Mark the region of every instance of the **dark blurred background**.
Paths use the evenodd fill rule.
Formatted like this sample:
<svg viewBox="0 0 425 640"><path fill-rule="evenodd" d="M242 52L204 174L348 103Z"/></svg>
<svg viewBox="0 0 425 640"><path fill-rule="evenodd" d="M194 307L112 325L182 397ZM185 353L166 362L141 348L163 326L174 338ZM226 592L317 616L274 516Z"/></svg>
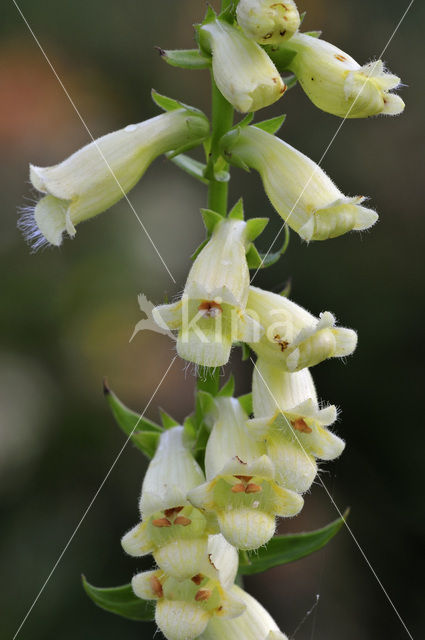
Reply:
<svg viewBox="0 0 425 640"><path fill-rule="evenodd" d="M32 255L16 228L16 208L35 201L28 180L28 162L44 166L57 163L90 139L12 2L6 0L1 13L0 120L2 209L0 247L2 261L0 478L2 595L1 640L11 639L124 442L103 400L102 377L106 375L117 394L136 410L143 410L171 360L174 347L165 337L143 331L129 344L132 329L141 316L136 297L140 291L158 303L182 290L189 265L188 256L204 237L199 208L205 204L205 189L162 158L155 162L130 197L178 283L173 284L125 201L103 216L79 227L75 241L66 240L61 248ZM379 224L369 232L305 246L293 233L289 250L279 264L257 276L255 284L276 290L292 277L292 298L315 313L331 309L341 324L358 329L360 340L356 354L345 363L331 360L313 370L320 397L342 408L338 431L348 442L342 459L325 467L322 477L340 509L351 506L350 527L414 637L419 638L423 613L423 416L423 368L419 353L423 338L424 219L421 210L421 127L423 111L422 8L416 1L384 55L390 69L402 77L407 108L402 117L346 121L322 164L345 194L367 193L380 214ZM155 45L172 48L193 46L192 24L202 18L206 4L198 0L122 1L20 1L20 7L95 137L158 113L150 99L150 87L209 111L209 74L168 68L153 49ZM80 588L80 573L99 586L122 584L152 561L124 557L119 537L138 520L137 501L146 462L130 445L123 453L18 636L23 640L126 639L152 638L155 627L121 619L94 607ZM370 640L409 637L346 529L325 549L309 558L248 580L247 588L265 604L290 636L320 594L319 605L296 633L296 640ZM323 28L323 37L346 50L361 63L380 55L408 3L392 0L305 0L298 8L308 11L304 29ZM341 121L315 109L298 87L263 115L288 114L281 136L317 162ZM194 378L177 360L146 413L155 420L158 404L181 420L192 409ZM248 217L270 215L272 220L262 242L265 249L281 223L263 193L258 177L234 169L231 191L233 201L243 194ZM322 487L316 484L299 518L281 523L281 532L318 528L338 516ZM251 368L235 349L232 360L241 393L249 390Z"/></svg>

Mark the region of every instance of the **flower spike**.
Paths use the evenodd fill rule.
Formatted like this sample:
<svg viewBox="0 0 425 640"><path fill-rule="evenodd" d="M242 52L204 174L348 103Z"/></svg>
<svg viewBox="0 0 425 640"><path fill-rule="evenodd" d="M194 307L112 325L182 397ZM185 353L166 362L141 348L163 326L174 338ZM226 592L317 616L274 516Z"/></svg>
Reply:
<svg viewBox="0 0 425 640"><path fill-rule="evenodd" d="M300 495L279 486L275 481L273 464L267 455L264 443L256 442L250 435L246 426L248 418L236 398L216 398L217 414L207 446L205 460L207 483L189 491L188 497L192 504L208 513L215 513L222 534L231 544L240 549L254 549L266 543L275 534L275 516L286 517L296 515L301 509L304 503Z"/></svg>
<svg viewBox="0 0 425 640"><path fill-rule="evenodd" d="M224 156L234 165L252 167L260 173L264 188L273 206L288 225L306 241L334 238L352 230L364 230L372 226L378 219L376 212L362 206L364 196L345 197L321 168L306 156L280 139L254 126L248 126L230 132L223 137L221 142Z"/></svg>
<svg viewBox="0 0 425 640"><path fill-rule="evenodd" d="M281 632L273 619L270 615L258 601L235 584L230 591L247 606L242 615L232 619L223 620L217 617L212 618L199 640L288 640L286 635Z"/></svg>
<svg viewBox="0 0 425 640"><path fill-rule="evenodd" d="M95 216L108 209L132 189L155 158L168 151L187 145L195 146L207 137L209 129L207 118L200 112L189 108L179 108L106 135L80 149L58 165L44 168L30 165L30 179L33 186L44 195L29 216L27 211L19 224L30 243L36 249L45 244L60 246L65 230L71 238L75 236L76 225Z"/></svg>
<svg viewBox="0 0 425 640"><path fill-rule="evenodd" d="M285 2L276 2L273 0L240 0L237 7L237 20L246 35L250 38L261 44L279 44L291 38L298 29L300 25L300 16L296 5L293 0L285 0Z"/></svg>
<svg viewBox="0 0 425 640"><path fill-rule="evenodd" d="M309 489L317 473L316 459L331 460L339 456L345 447L345 442L326 428L336 420L337 412L333 405L320 409L317 400L316 390L309 370L305 369L295 373L288 373L259 357L255 365L253 377L253 405L255 418L248 422L248 428L253 436L266 443L267 454L275 465L276 479L281 485L302 494Z"/></svg>
<svg viewBox="0 0 425 640"><path fill-rule="evenodd" d="M357 343L357 335L354 330L335 326L335 317L329 312L323 312L318 319L301 307L285 297L251 286L249 292L247 307L248 311L264 328L265 332L258 342L248 344L260 357L265 359L284 370L294 372L317 364L328 358L335 357L341 357L349 355L355 350Z"/></svg>
<svg viewBox="0 0 425 640"><path fill-rule="evenodd" d="M360 66L351 56L328 42L306 34L296 33L288 44L288 50L297 54L289 61L288 67L297 77L302 88L313 103L324 111L343 118L363 118L381 114L386 115L397 115L403 112L405 106L403 100L392 91L400 86L400 78L385 70L383 62L379 60Z"/></svg>
<svg viewBox="0 0 425 640"><path fill-rule="evenodd" d="M189 273L182 298L176 303L156 307L153 311L153 318L162 329L178 330L177 351L182 358L200 365L214 367L226 364L229 358L232 343L239 340L248 341L255 335L258 340L262 330L260 325L245 313L249 283L249 272L245 253L249 243L249 225L242 220L228 218L217 223L210 240L197 257Z"/></svg>
<svg viewBox="0 0 425 640"><path fill-rule="evenodd" d="M241 615L244 611L246 606L242 599L231 591L225 590L217 580L212 580L203 575L198 574L190 579L178 581L159 570L138 573L132 580L132 588L138 598L156 601L155 618L157 625L168 640L194 640L205 630L210 620L214 617L222 619L231 618Z"/></svg>
<svg viewBox="0 0 425 640"><path fill-rule="evenodd" d="M252 112L270 105L278 100L286 90L286 86L273 63L267 54L257 43L250 39L239 29L218 18L214 18L207 21L199 27L200 44L212 53L212 64L214 79L223 96L232 104L234 108L243 113Z"/></svg>

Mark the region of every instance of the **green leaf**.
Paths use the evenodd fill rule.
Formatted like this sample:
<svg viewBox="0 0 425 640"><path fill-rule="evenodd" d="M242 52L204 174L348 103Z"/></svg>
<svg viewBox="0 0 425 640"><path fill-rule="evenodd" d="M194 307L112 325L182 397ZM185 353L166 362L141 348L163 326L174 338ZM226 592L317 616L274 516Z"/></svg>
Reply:
<svg viewBox="0 0 425 640"><path fill-rule="evenodd" d="M195 440L196 436L196 428L194 420L194 416L191 415L186 417L183 423L184 430L187 435L191 440Z"/></svg>
<svg viewBox="0 0 425 640"><path fill-rule="evenodd" d="M247 221L247 239L252 242L261 234L268 223L270 218L252 218Z"/></svg>
<svg viewBox="0 0 425 640"><path fill-rule="evenodd" d="M211 57L202 52L197 49L177 50L165 50L159 47L155 47L163 60L172 66L187 69L192 69L196 70L209 68L211 65Z"/></svg>
<svg viewBox="0 0 425 640"><path fill-rule="evenodd" d="M86 578L82 575L82 581L83 587L86 593L95 604L105 610L131 620L146 621L154 620L154 616L155 606L153 602L140 599L134 593L130 584L109 588L97 588L87 582Z"/></svg>
<svg viewBox="0 0 425 640"><path fill-rule="evenodd" d="M253 411L253 408L252 393L248 393L239 397L238 400L243 409L248 416L252 415Z"/></svg>
<svg viewBox="0 0 425 640"><path fill-rule="evenodd" d="M204 367L199 373L197 384L197 389L208 392L213 396L217 395L219 388L220 367L212 368L208 367Z"/></svg>
<svg viewBox="0 0 425 640"><path fill-rule="evenodd" d="M217 212L210 209L201 209L201 213L203 220L205 226L208 233L211 234L214 230L217 224L223 220L223 216Z"/></svg>
<svg viewBox="0 0 425 640"><path fill-rule="evenodd" d="M240 198L233 207L229 213L228 216L229 219L244 220L243 198Z"/></svg>
<svg viewBox="0 0 425 640"><path fill-rule="evenodd" d="M207 414L211 413L214 407L214 399L212 395L208 392L204 390L198 390L196 394L196 402L195 419L198 427L202 422Z"/></svg>
<svg viewBox="0 0 425 640"><path fill-rule="evenodd" d="M326 545L339 531L348 515L349 510L347 509L343 516L334 521L322 528L311 532L296 534L283 535L273 537L265 547L262 547L253 553L247 553L240 556L239 572L244 575L249 575L261 572L273 567L292 562L306 556L311 554Z"/></svg>
<svg viewBox="0 0 425 640"><path fill-rule="evenodd" d="M219 397L232 397L234 392L235 384L235 380L233 374L232 374L229 378L227 382L225 384L220 390L217 395Z"/></svg>
<svg viewBox="0 0 425 640"><path fill-rule="evenodd" d="M155 453L162 429L159 425L148 419L141 416L124 405L111 390L105 379L104 384L104 394L111 409L114 417L118 425L127 436L131 436L132 442L146 455L151 458Z"/></svg>
<svg viewBox="0 0 425 640"><path fill-rule="evenodd" d="M165 411L161 409L159 411L163 427L167 430L175 426L179 426L181 424L175 420L172 416Z"/></svg>
<svg viewBox="0 0 425 640"><path fill-rule="evenodd" d="M307 11L305 11L300 14L300 25L299 25L300 27L303 22L306 16Z"/></svg>
<svg viewBox="0 0 425 640"><path fill-rule="evenodd" d="M198 180L207 185L209 184L208 179L204 177L204 172L206 168L206 165L184 154L174 155L174 151L172 154L167 153L165 154L174 164L187 173Z"/></svg>
<svg viewBox="0 0 425 640"><path fill-rule="evenodd" d="M280 129L284 122L286 118L286 114L262 121L253 125L254 126L263 130L270 134L274 135Z"/></svg>

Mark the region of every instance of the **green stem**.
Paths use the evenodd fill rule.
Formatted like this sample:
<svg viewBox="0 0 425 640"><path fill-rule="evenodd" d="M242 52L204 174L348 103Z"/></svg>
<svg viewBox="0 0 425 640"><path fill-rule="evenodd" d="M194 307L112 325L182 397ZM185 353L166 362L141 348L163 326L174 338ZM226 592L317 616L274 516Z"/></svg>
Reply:
<svg viewBox="0 0 425 640"><path fill-rule="evenodd" d="M228 190L228 182L221 182L216 180L214 170L215 164L220 155L219 150L219 142L221 138L233 126L233 117L234 111L232 106L224 97L216 86L212 73L211 72L212 95L212 133L210 153L206 177L209 179L208 198L208 207L224 216L227 212ZM219 170L228 170L228 165L223 163Z"/></svg>

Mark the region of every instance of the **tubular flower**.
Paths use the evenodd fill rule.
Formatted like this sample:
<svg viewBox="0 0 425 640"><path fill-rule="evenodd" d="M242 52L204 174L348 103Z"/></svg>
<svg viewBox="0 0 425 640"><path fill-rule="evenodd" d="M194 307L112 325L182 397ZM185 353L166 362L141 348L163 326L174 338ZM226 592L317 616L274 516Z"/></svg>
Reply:
<svg viewBox="0 0 425 640"><path fill-rule="evenodd" d="M344 196L320 167L306 156L280 139L254 126L248 126L230 132L221 139L224 156L232 163L256 169L260 173L264 188L272 204L287 224L299 234L305 241L322 240L339 236L351 230L363 230L372 226L378 218L376 212L360 205L366 199L362 196L350 197Z"/></svg>
<svg viewBox="0 0 425 640"><path fill-rule="evenodd" d="M330 43L306 34L297 33L291 40L288 49L296 53L287 67L295 73L306 94L315 105L324 111L343 118L362 118L380 114L397 115L403 111L405 106L403 100L391 91L400 85L400 78L386 71L381 60L376 61L360 66L353 58Z"/></svg>
<svg viewBox="0 0 425 640"><path fill-rule="evenodd" d="M285 2L274 2L274 0L240 0L237 7L237 21L247 36L261 44L279 44L284 41L290 39L298 29L300 24L300 16L296 5L293 0L285 0Z"/></svg>
<svg viewBox="0 0 425 640"><path fill-rule="evenodd" d="M215 18L199 27L201 42L212 54L212 66L214 79L223 96L240 112L252 112L270 105L279 99L286 90L286 86L275 66L267 54L257 43L250 39L239 29L222 20Z"/></svg>
<svg viewBox="0 0 425 640"><path fill-rule="evenodd" d="M79 150L58 165L45 168L30 165L30 179L33 186L45 195L36 205L34 211L24 214L20 222L20 226L35 249L45 244L60 246L64 230L72 237L76 234L75 226L81 222L87 220L108 209L134 187L154 159L165 152L184 146L194 145L202 141L208 134L209 127L207 119L201 112L187 108L182 108L165 113L143 122L131 125L102 137Z"/></svg>
<svg viewBox="0 0 425 640"><path fill-rule="evenodd" d="M318 319L300 306L283 296L250 286L247 309L261 324L265 328L265 333L257 343L250 343L250 347L262 358L286 371L294 372L317 364L328 358L348 356L355 350L357 343L357 335L354 330L335 326L335 317L329 312L323 312Z"/></svg>
<svg viewBox="0 0 425 640"><path fill-rule="evenodd" d="M122 546L127 553L134 556L141 556L152 553L159 567L168 574L178 579L189 578L201 571L214 577L214 568L207 558L215 553L217 535L208 535L217 533L218 527L213 518L208 517L189 503L186 497L187 492L204 481L204 475L183 441L183 427L178 426L165 431L161 436L160 442L154 457L150 463L143 484L140 505L143 520L126 534L122 540ZM236 550L223 540L229 562L228 567L234 566L234 559L237 558ZM220 548L223 552L223 543Z"/></svg>
<svg viewBox="0 0 425 640"><path fill-rule="evenodd" d="M307 491L311 485L317 473L316 459L331 460L339 456L345 447L344 441L324 427L333 424L337 416L336 406L332 405L320 409L313 381L310 372L306 369L293 373L285 372L259 357L255 366L253 377L253 395L254 419L248 421L248 427L254 437L266 442L267 453L275 467L276 480L283 486L300 493Z"/></svg>
<svg viewBox="0 0 425 640"><path fill-rule="evenodd" d="M153 311L153 318L162 329L178 330L177 351L182 358L200 365L214 367L226 364L229 358L231 348L233 341L251 339L256 335L258 340L262 329L251 317L245 314L249 283L249 273L245 253L247 244L246 239L247 224L241 220L226 219L216 225L210 240L197 257L189 273L182 298L176 303L156 307Z"/></svg>
<svg viewBox="0 0 425 640"><path fill-rule="evenodd" d="M138 573L132 580L132 587L135 594L142 599L156 600L155 621L167 640L192 640L198 637L205 629L211 619L216 617L220 619L231 618L241 615L245 609L245 603L232 592L225 589L218 580L213 580L201 574L197 574L190 579L179 581L159 570Z"/></svg>
<svg viewBox="0 0 425 640"><path fill-rule="evenodd" d="M230 592L240 599L246 606L244 613L236 618L229 620L223 620L217 617L213 617L205 630L198 639L201 640L287 640L287 636L281 632L273 619L270 615L258 601L238 586L234 585Z"/></svg>
<svg viewBox="0 0 425 640"><path fill-rule="evenodd" d="M275 516L292 516L297 514L303 506L303 501L300 496L277 485L274 479L274 467L267 455L264 443L256 442L249 434L246 424L248 418L237 400L233 398L217 398L216 403L217 413L213 428L206 447L205 463L207 483L189 491L188 497L193 505L207 512L216 513L222 535L233 545L240 549L254 549L266 543L275 534Z"/></svg>

